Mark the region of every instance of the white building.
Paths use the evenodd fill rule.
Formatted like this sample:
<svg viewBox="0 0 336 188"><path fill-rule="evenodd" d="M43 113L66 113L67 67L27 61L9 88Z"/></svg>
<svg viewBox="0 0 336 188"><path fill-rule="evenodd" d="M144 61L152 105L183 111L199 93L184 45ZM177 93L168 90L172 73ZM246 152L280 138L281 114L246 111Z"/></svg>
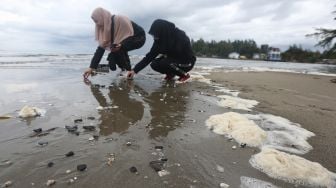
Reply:
<svg viewBox="0 0 336 188"><path fill-rule="evenodd" d="M267 58L267 60L272 61L281 61L281 53L279 48L274 48L270 47L268 51Z"/></svg>
<svg viewBox="0 0 336 188"><path fill-rule="evenodd" d="M261 59L261 57L259 53L254 53L253 55L253 59L257 60Z"/></svg>
<svg viewBox="0 0 336 188"><path fill-rule="evenodd" d="M233 52L229 54L228 57L228 58L233 59L239 59L240 55L240 54L236 52Z"/></svg>

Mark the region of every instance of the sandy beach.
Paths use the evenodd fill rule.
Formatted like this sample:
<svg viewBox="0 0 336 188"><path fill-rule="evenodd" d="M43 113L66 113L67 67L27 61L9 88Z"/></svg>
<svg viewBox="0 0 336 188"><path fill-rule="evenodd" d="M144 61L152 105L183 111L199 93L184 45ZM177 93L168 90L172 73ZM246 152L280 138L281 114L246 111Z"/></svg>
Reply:
<svg viewBox="0 0 336 188"><path fill-rule="evenodd" d="M320 163L331 171L336 172L336 166L335 156L336 146L336 137L334 133L336 129L336 84L331 82L334 77L314 75L297 74L289 73L263 72L251 72L247 73L213 73L208 77L218 83L222 84L228 88L241 91L239 97L256 100L261 103L255 109L261 112L274 114L288 119L299 124L303 127L317 134L309 140L314 149L305 156L306 158Z"/></svg>
<svg viewBox="0 0 336 188"><path fill-rule="evenodd" d="M3 66L0 70L1 87L2 93L0 99L0 115L5 118L0 119L0 184L11 183L10 187L46 187L48 180L55 180L53 187L171 187L218 187L228 185L232 187L306 187L311 183L324 187L334 182L332 172L336 171L334 158L335 104L335 84L330 82L333 77L288 73L264 72L254 73L248 72L242 73L213 72L207 75L193 70L191 81L183 84L163 81L162 76L147 69L131 81L115 72L99 74L91 79L91 84L84 83L81 76L87 64L72 62L69 63L42 64ZM319 168L324 177L299 180L273 177L267 174L267 170L255 168L253 161L265 146L279 148L283 151L320 164ZM254 142L252 132L222 134L223 128L209 127L212 117L224 118L231 114L233 119L224 119L230 125L237 120L245 121L251 126L240 130L260 130L262 135L275 135L274 140L262 136L257 139L264 144ZM19 118L19 111L26 105L45 110L45 114L39 117ZM272 130L288 136L283 139L272 132ZM83 163L87 166L83 172L76 168ZM259 117L270 118L261 125ZM231 101L227 107L225 101ZM39 128L43 132L35 133ZM303 127L298 129L296 123ZM72 151L73 155L65 156ZM308 173L307 177L315 176ZM301 139L297 144L295 139Z"/></svg>

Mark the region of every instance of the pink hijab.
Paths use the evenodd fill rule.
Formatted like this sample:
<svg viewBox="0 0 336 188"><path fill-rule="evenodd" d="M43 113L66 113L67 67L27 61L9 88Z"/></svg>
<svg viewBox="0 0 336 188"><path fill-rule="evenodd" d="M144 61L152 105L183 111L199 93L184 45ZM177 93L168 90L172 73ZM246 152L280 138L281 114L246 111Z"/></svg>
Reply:
<svg viewBox="0 0 336 188"><path fill-rule="evenodd" d="M98 41L100 46L109 50L111 45L111 25L112 23L111 18L112 16L110 12L102 8L98 7L92 13L91 18L94 20L95 24L95 40ZM119 15L115 15L114 20L114 40L113 44L119 44L125 39L129 37L134 35L134 32L131 21L128 17Z"/></svg>

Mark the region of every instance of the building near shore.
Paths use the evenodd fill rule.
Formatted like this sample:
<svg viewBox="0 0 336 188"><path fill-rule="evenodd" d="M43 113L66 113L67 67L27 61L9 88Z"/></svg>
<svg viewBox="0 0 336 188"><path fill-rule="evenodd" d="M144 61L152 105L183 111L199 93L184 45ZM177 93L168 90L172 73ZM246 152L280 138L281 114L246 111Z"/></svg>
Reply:
<svg viewBox="0 0 336 188"><path fill-rule="evenodd" d="M233 59L239 59L240 55L240 54L236 52L233 52L229 54L228 57L228 58Z"/></svg>
<svg viewBox="0 0 336 188"><path fill-rule="evenodd" d="M254 53L252 59L257 60L261 59L261 55L258 53Z"/></svg>
<svg viewBox="0 0 336 188"><path fill-rule="evenodd" d="M248 58L246 56L242 55L238 57L240 58L238 59L246 60Z"/></svg>
<svg viewBox="0 0 336 188"><path fill-rule="evenodd" d="M281 61L281 52L279 48L269 47L267 55L267 60L270 61Z"/></svg>

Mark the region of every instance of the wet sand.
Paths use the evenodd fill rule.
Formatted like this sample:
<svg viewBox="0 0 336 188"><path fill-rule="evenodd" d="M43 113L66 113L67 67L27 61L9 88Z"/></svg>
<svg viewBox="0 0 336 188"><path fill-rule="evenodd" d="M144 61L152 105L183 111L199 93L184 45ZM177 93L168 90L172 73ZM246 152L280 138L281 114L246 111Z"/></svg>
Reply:
<svg viewBox="0 0 336 188"><path fill-rule="evenodd" d="M253 154L259 153L259 149L251 147L240 148L237 143L223 136L217 135L206 128L205 121L212 115L231 111L217 105L217 98L212 95L217 93L207 84L194 81L183 84L162 81L162 76L151 72L144 72L131 81L112 73L94 77L91 84L87 85L82 81L81 75L84 69L41 70L37 69L22 70L18 69L0 70L0 79L4 80L1 86L4 90L0 99L1 105L0 113L12 115L12 119L0 120L0 182L13 181L12 187L46 187L47 180L56 180L54 187L169 187L218 187L223 181L233 187L240 187L246 177L259 179L281 187L292 187L293 185L269 177L265 174L251 167L249 160ZM335 164L332 158L335 148L329 143L334 143L333 126L335 103L335 86L328 81L328 77L284 74L280 73L215 73L210 76L216 83L221 83L229 88L242 90L241 96L262 102L257 106L257 110L282 116L300 124L307 129L313 132L317 135L309 140L315 148L305 156L309 159L319 162L330 170L335 171ZM17 112L27 103L47 110L46 116L42 117L23 119L17 117ZM164 168L171 173L162 177L150 167L149 162L166 158ZM34 129L39 128L45 130L56 127L46 135L30 137ZM66 125L70 126L77 125L79 134L70 133L65 129ZM87 170L81 173L75 169L78 164L87 164ZM83 125L96 126L96 131L84 131ZM130 167L137 167L138 175L129 171ZM48 145L42 147L37 144L41 141L47 141ZM76 155L69 157L64 155L72 150ZM14 80L5 79L10 75L18 75ZM80 117L84 122L73 123ZM287 83L289 78L297 86ZM163 150L156 150L155 146L162 146ZM74 182L69 185L68 180L76 178ZM46 166L50 162L55 164L51 167ZM94 140L89 140L93 136L99 136ZM107 165L109 158L115 159ZM263 74L268 75L268 79L264 79ZM218 170L218 166L222 166L224 170ZM238 146L234 151L231 146ZM106 107L100 111L99 106ZM65 172L71 170L70 174ZM11 163L7 164L8 159Z"/></svg>
<svg viewBox="0 0 336 188"><path fill-rule="evenodd" d="M264 72L250 72L246 73L213 73L208 77L218 83L223 84L226 88L235 89L241 91L240 97L259 101L260 103L256 106L256 110L262 112L280 116L288 119L293 122L299 123L304 128L317 134L308 140L314 149L308 153L304 155L305 158L319 163L331 171L336 172L336 163L335 158L336 144L336 138L335 134L336 130L336 84L331 82L335 77L286 73Z"/></svg>

